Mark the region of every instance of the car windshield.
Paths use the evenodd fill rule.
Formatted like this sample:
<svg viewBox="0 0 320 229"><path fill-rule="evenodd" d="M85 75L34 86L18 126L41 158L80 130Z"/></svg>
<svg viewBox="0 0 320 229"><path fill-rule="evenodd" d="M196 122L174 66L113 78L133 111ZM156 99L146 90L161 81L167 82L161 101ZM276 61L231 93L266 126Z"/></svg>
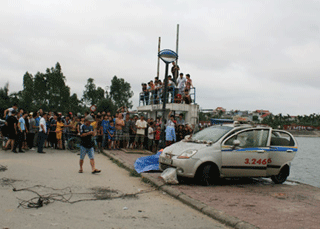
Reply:
<svg viewBox="0 0 320 229"><path fill-rule="evenodd" d="M213 126L215 127L210 127L202 130L198 132L194 135L192 137L189 141L203 143L211 142L213 143L217 141L228 132L232 129L233 129L233 127L225 126Z"/></svg>

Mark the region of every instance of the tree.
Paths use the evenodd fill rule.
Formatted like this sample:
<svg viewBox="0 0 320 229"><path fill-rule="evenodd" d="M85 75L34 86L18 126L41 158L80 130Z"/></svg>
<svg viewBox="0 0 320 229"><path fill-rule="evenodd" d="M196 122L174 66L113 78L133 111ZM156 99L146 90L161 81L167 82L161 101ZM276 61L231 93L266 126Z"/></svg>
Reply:
<svg viewBox="0 0 320 229"><path fill-rule="evenodd" d="M258 117L259 116L255 115L252 117L252 121L257 122L259 121Z"/></svg>
<svg viewBox="0 0 320 229"><path fill-rule="evenodd" d="M105 93L104 89L103 89L100 87L98 87L96 91L96 105L100 100L105 98Z"/></svg>
<svg viewBox="0 0 320 229"><path fill-rule="evenodd" d="M83 94L83 101L88 105L96 105L100 100L106 98L104 97L105 91L100 87L96 88L96 86L94 83L94 79L90 78L87 80L87 84L85 86L85 90Z"/></svg>
<svg viewBox="0 0 320 229"><path fill-rule="evenodd" d="M128 100L133 96L133 91L131 91L131 85L122 78L117 78L117 76L114 76L111 82L110 93L111 98L118 107L125 106L129 108L132 108L132 102Z"/></svg>
<svg viewBox="0 0 320 229"><path fill-rule="evenodd" d="M1 115L0 118L4 117L3 116L3 114L4 110L11 106L12 106L11 101L9 95L9 83L7 82L3 88L0 88L0 110L1 108L0 113Z"/></svg>
<svg viewBox="0 0 320 229"><path fill-rule="evenodd" d="M22 99L22 91L18 91L20 92L14 92L10 94L10 100L12 104L16 104L21 105L20 102Z"/></svg>
<svg viewBox="0 0 320 229"><path fill-rule="evenodd" d="M41 108L45 110L47 110L48 106L47 95L46 85L46 81L45 74L38 72L37 72L34 78L34 89L35 87L34 94L34 98L35 107L37 108Z"/></svg>
<svg viewBox="0 0 320 229"><path fill-rule="evenodd" d="M211 116L207 113L201 112L199 112L199 121L208 121L209 120L209 116Z"/></svg>
<svg viewBox="0 0 320 229"><path fill-rule="evenodd" d="M97 104L97 110L99 111L103 111L107 112L108 111L112 113L115 113L117 109L116 105L113 102L110 98L104 98L100 100L99 101Z"/></svg>
<svg viewBox="0 0 320 229"><path fill-rule="evenodd" d="M29 74L27 71L23 77L23 84L22 99L22 103L21 101L22 108L28 111L30 111L34 109L33 96L34 98L34 80L32 74Z"/></svg>
<svg viewBox="0 0 320 229"><path fill-rule="evenodd" d="M76 93L74 93L74 95L73 93L71 97L70 95L68 106L67 104L67 110L70 111L74 112L75 114L78 113L83 113L83 108L81 106L81 102L78 98Z"/></svg>
<svg viewBox="0 0 320 229"><path fill-rule="evenodd" d="M70 88L65 84L66 78L63 74L61 70L61 66L58 61L54 69L53 66L51 69L47 68L45 76L46 84L46 90L47 88L45 95L44 95L48 104L49 111L50 110L57 110L65 112L69 103L70 93Z"/></svg>

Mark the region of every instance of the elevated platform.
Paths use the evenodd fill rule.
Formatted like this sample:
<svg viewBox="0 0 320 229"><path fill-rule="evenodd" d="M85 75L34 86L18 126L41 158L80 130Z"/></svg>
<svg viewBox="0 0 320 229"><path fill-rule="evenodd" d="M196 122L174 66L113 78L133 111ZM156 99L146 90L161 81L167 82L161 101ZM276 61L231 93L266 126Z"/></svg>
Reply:
<svg viewBox="0 0 320 229"><path fill-rule="evenodd" d="M183 113L184 115L184 119L186 123L194 125L198 124L199 112L199 105L197 104L187 104L171 103L167 103L166 106L166 112L165 117L168 115L169 111L175 112L176 114L179 113ZM157 117L162 117L162 110L163 104L155 104L151 105L146 105L137 107L137 111L147 113L147 117L156 120Z"/></svg>

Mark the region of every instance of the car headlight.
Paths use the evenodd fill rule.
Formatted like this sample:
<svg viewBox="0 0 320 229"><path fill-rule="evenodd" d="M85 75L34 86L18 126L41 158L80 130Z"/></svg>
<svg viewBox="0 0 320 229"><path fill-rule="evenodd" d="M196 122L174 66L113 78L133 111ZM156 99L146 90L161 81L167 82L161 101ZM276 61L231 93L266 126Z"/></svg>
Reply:
<svg viewBox="0 0 320 229"><path fill-rule="evenodd" d="M188 159L197 153L198 150L189 150L185 151L180 155L179 154L178 159Z"/></svg>

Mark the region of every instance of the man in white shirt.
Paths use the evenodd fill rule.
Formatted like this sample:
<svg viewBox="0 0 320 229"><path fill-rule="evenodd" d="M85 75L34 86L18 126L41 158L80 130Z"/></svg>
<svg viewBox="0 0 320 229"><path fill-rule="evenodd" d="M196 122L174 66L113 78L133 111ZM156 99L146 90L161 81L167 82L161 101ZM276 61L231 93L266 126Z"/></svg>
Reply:
<svg viewBox="0 0 320 229"><path fill-rule="evenodd" d="M172 78L170 74L168 77L168 89L167 100L168 102L169 92L171 95L171 103L175 102L174 101L175 89L176 85L175 84L172 80Z"/></svg>
<svg viewBox="0 0 320 229"><path fill-rule="evenodd" d="M182 95L184 94L184 90L186 82L186 80L183 76L183 73L180 73L180 76L177 80L177 87L179 91L179 94Z"/></svg>
<svg viewBox="0 0 320 229"><path fill-rule="evenodd" d="M136 129L137 127L136 135L134 143L135 146L139 141L140 138L141 146L140 144L141 148L142 149L144 141L145 134L145 130L147 127L147 123L144 119L144 117L145 116L141 115L139 120L136 121Z"/></svg>
<svg viewBox="0 0 320 229"><path fill-rule="evenodd" d="M4 118L6 119L10 116L11 116L13 110L18 111L17 109L18 107L16 103L12 105L12 107L5 110L4 113Z"/></svg>
<svg viewBox="0 0 320 229"><path fill-rule="evenodd" d="M154 123L152 120L149 124L148 133L148 147L149 151L153 151L154 139L154 134L155 132L154 127Z"/></svg>
<svg viewBox="0 0 320 229"><path fill-rule="evenodd" d="M46 152L43 152L43 149L44 143L47 137L47 132L46 125L47 113L43 113L43 114L40 120L39 125L39 132L38 137L39 135L38 153L42 153L42 154Z"/></svg>

